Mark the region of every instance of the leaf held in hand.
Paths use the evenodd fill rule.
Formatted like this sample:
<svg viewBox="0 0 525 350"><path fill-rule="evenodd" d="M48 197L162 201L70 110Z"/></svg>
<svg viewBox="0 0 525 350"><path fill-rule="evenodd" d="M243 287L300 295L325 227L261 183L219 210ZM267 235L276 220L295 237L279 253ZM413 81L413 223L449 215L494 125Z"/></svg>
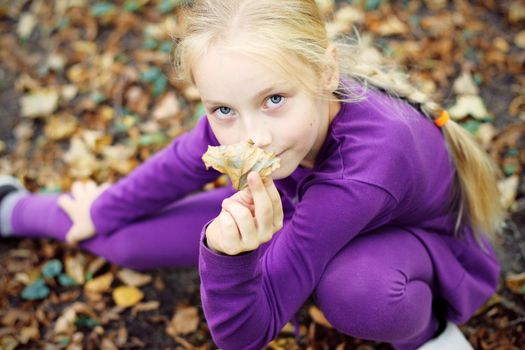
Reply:
<svg viewBox="0 0 525 350"><path fill-rule="evenodd" d="M207 152L203 155L202 159L207 168L212 167L218 171L229 176L235 189L241 190L247 187L247 176L251 171L255 171L259 173L261 177L268 176L275 170L280 167L280 158L277 158L273 152L267 152L255 146L252 140L225 146L208 146Z"/></svg>

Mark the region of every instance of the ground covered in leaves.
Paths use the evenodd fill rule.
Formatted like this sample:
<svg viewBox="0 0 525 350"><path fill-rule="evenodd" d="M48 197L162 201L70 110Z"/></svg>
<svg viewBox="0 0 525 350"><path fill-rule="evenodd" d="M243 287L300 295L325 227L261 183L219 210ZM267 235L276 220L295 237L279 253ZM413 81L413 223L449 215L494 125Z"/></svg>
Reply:
<svg viewBox="0 0 525 350"><path fill-rule="evenodd" d="M45 193L67 191L74 180L90 178L100 182L117 180L193 125L204 112L195 89L177 82L169 60L182 22L178 0L123 0L112 2L84 0L19 0L0 3L0 173L16 174L31 191ZM319 0L328 22L327 28L332 37L351 33L354 26L360 30L367 59L374 60L381 53L407 68L413 82L449 109L452 116L473 134L492 156L502 171L501 187L502 199L510 213L507 227L496 248L502 264L501 284L497 292L462 329L477 350L525 349L525 184L523 174L525 159L525 6L522 1L410 0L406 1L366 0L343 1ZM0 240L0 349L214 349L199 303L199 279L195 269L167 269L141 273L121 268L89 254L51 240ZM391 349L387 344L377 344L341 335L331 328L317 308L309 300L299 312L297 333L289 323L267 349ZM219 182L207 185L204 190L220 186Z"/></svg>

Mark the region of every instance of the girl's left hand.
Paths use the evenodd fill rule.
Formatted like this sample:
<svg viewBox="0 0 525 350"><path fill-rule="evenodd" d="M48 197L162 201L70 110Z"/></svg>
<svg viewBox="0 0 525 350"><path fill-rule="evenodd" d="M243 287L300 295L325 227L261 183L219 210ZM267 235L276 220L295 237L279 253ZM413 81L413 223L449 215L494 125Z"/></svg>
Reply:
<svg viewBox="0 0 525 350"><path fill-rule="evenodd" d="M257 172L251 172L248 177L248 188L236 193L222 202L222 211L208 226L206 232L207 244L209 248L217 252L229 255L237 255L241 253L254 250L264 243L269 241L277 231L283 227L283 210L280 196L271 177L261 178Z"/></svg>

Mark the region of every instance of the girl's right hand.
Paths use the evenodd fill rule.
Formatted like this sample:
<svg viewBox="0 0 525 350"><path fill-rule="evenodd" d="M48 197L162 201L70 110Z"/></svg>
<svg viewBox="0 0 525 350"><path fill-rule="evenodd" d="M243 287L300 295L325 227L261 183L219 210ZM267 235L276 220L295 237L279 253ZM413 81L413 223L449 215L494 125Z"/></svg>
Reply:
<svg viewBox="0 0 525 350"><path fill-rule="evenodd" d="M88 239L95 235L95 228L90 213L91 206L101 193L112 185L109 183L105 183L98 187L93 181L83 182L77 181L72 184L71 192L72 198L67 194L61 195L58 199L58 204L67 214L73 223L66 235L66 241L72 244L76 244L81 241Z"/></svg>

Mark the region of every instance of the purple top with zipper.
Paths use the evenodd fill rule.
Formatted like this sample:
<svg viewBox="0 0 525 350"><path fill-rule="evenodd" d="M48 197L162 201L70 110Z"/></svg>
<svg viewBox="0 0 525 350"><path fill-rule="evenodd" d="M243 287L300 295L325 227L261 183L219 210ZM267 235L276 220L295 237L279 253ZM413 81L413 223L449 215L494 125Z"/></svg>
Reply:
<svg viewBox="0 0 525 350"><path fill-rule="evenodd" d="M205 245L205 226L202 230L199 261L202 303L209 327L217 344L224 349L260 349L272 340L313 292L327 264L341 248L354 238L385 225L401 227L415 235L425 246L434 264L438 292L447 304L447 319L457 323L465 322L496 290L499 274L499 264L491 246L485 241L486 251L477 245L468 226L462 229L464 238L455 238L453 234L456 216L449 206L454 185L455 171L440 129L409 104L376 91L368 91L366 99L353 103L344 103L329 128L327 137L318 155L313 170L299 167L288 178L275 181L282 198L286 224L272 239L255 250L238 256L219 255ZM107 234L139 217L160 209L220 176L214 169L206 170L201 158L209 146L219 144L204 116L193 130L181 136L99 197L92 207L91 213L97 232Z"/></svg>

